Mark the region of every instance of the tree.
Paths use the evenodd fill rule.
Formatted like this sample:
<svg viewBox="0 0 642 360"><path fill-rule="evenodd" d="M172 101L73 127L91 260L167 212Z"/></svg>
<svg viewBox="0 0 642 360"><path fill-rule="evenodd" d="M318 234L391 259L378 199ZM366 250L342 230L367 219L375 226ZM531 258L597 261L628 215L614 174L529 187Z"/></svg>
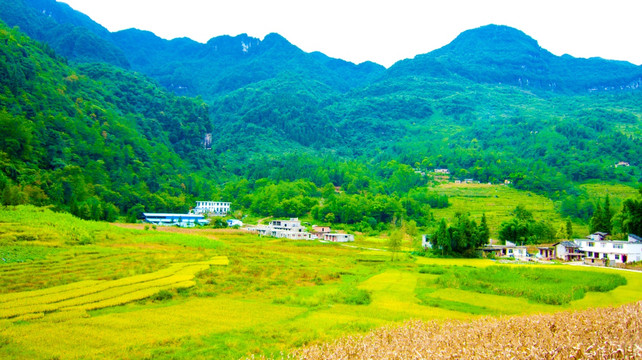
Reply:
<svg viewBox="0 0 642 360"><path fill-rule="evenodd" d="M601 204L598 202L596 206L595 212L594 212L589 225L589 230L592 234L599 231L603 231L603 220L604 216Z"/></svg>
<svg viewBox="0 0 642 360"><path fill-rule="evenodd" d="M612 233L612 220L613 216L612 212L610 208L610 200L607 194L603 207L599 201L596 206L596 209L590 221L589 229L591 233L598 232Z"/></svg>
<svg viewBox="0 0 642 360"><path fill-rule="evenodd" d="M415 241L419 232L416 221L412 220L411 220L407 222L404 221L404 225L405 231L409 238L410 247L413 248L418 248L421 246L416 244Z"/></svg>
<svg viewBox="0 0 642 360"><path fill-rule="evenodd" d="M388 243L388 248L391 253L392 253L391 258L394 261L396 258L396 254L400 251L402 242L404 235L403 231L401 229L397 229L392 232L389 238Z"/></svg>
<svg viewBox="0 0 642 360"><path fill-rule="evenodd" d="M142 214L145 210L145 209L144 205L140 204L138 204L129 209L127 213L127 222L131 223L135 223L142 215Z"/></svg>
<svg viewBox="0 0 642 360"><path fill-rule="evenodd" d="M478 230L478 246L482 246L488 244L490 237L490 232L489 228L487 224L487 220L485 214L483 212L481 222Z"/></svg>
<svg viewBox="0 0 642 360"><path fill-rule="evenodd" d="M629 200L624 201L622 213L623 217L622 224L623 231L628 233L637 235L642 237L642 200L627 199Z"/></svg>
<svg viewBox="0 0 642 360"><path fill-rule="evenodd" d="M569 239L567 230L567 226L563 223L562 223L559 228L555 235L555 238L558 239Z"/></svg>
<svg viewBox="0 0 642 360"><path fill-rule="evenodd" d="M516 217L501 224L499 235L500 240L505 242L509 241L516 244L523 245L531 241L531 236L530 232L527 222L521 221Z"/></svg>
<svg viewBox="0 0 642 360"><path fill-rule="evenodd" d="M573 237L573 230L572 223L570 219L567 219L566 225L567 239L571 240Z"/></svg>
<svg viewBox="0 0 642 360"><path fill-rule="evenodd" d="M610 234L612 231L612 220L613 214L610 208L610 201L609 196L607 193L605 200L605 202L603 210L603 214L602 225L604 229L604 231L602 231Z"/></svg>
<svg viewBox="0 0 642 360"><path fill-rule="evenodd" d="M513 211L514 216L519 220L524 221L534 220L533 219L533 215L531 211L526 210L524 206L520 204Z"/></svg>
<svg viewBox="0 0 642 360"><path fill-rule="evenodd" d="M432 239L431 239L433 247L441 251L442 255L448 253L452 250L451 245L451 240L450 235L446 221L442 218L440 222L437 231L433 235Z"/></svg>

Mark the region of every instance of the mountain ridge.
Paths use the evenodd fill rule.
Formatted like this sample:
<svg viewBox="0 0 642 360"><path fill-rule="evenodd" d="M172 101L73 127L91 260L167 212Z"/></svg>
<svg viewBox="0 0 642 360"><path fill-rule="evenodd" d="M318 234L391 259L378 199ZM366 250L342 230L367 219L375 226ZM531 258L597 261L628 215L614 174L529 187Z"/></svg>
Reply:
<svg viewBox="0 0 642 360"><path fill-rule="evenodd" d="M642 67L627 62L592 58L587 59L575 58L569 55L557 56L540 47L537 41L520 30L503 25L488 25L464 31L447 45L411 59L400 60L387 69L372 62L355 64L339 59L317 61L321 52L306 53L277 33L268 34L262 40L245 34L214 37L204 44L185 38L165 40L150 32L132 29L111 33L85 15L53 0L16 0L35 8L63 14L59 20L65 25L83 26L88 31L114 45L132 65L134 69L154 78L167 88L182 95L201 96L211 100L211 95L234 90L251 83L273 77L289 68L325 82L334 89L343 92L386 77L408 74L438 78L462 77L476 82L506 84L536 91L577 92L638 89L642 84ZM260 56L267 48L272 50L269 58L259 59L243 64L233 63L245 54ZM176 68L181 68L181 63L186 63L185 69L173 69L166 65L167 59ZM271 67L269 71L262 71L256 67L257 60L262 66ZM339 71L328 64L342 62ZM243 79L237 74L244 71L250 75ZM274 61L285 62L284 66L273 66ZM68 51L61 54L74 57L73 52ZM227 71L235 73L231 75L220 75ZM227 60L219 58L221 54L228 56ZM204 83L203 77L213 78ZM114 63L113 59L106 62Z"/></svg>

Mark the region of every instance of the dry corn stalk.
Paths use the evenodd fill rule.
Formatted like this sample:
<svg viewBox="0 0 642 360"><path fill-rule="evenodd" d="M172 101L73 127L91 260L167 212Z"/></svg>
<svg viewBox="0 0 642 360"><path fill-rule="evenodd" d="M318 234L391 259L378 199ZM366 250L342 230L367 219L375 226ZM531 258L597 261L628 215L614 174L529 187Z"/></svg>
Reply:
<svg viewBox="0 0 642 360"><path fill-rule="evenodd" d="M410 321L400 326L390 326L379 329L362 336L349 336L328 344L313 346L297 350L287 358L318 359L642 359L642 302L617 307L599 308L573 312L498 318L481 318L471 321Z"/></svg>

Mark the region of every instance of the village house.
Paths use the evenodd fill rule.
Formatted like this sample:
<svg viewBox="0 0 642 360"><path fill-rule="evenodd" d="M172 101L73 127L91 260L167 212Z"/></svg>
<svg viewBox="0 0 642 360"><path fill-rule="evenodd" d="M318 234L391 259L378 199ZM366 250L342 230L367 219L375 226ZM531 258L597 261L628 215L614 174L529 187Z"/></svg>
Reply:
<svg viewBox="0 0 642 360"><path fill-rule="evenodd" d="M608 233L600 232L596 232L586 237L594 241L602 241L606 239L606 236L610 235Z"/></svg>
<svg viewBox="0 0 642 360"><path fill-rule="evenodd" d="M337 242L353 242L354 240L354 235L350 234L331 233L329 234L325 234L323 239L326 241Z"/></svg>
<svg viewBox="0 0 642 360"><path fill-rule="evenodd" d="M196 201L196 207L191 211L195 214L207 215L214 216L226 216L230 210L231 202L211 201Z"/></svg>
<svg viewBox="0 0 642 360"><path fill-rule="evenodd" d="M237 226L241 227L243 226L243 222L241 220L235 219L228 219L227 222L228 227L232 227Z"/></svg>
<svg viewBox="0 0 642 360"><path fill-rule="evenodd" d="M628 240L596 240L604 237L596 233L589 236L589 239L576 239L575 242L580 246L580 250L585 254L584 262L587 264L602 265L615 265L625 263L636 262L642 260L642 238L633 234L629 234Z"/></svg>
<svg viewBox="0 0 642 360"><path fill-rule="evenodd" d="M256 231L259 235L298 240L312 240L316 238L316 236L306 231L306 228L302 226L298 218L291 218L288 220L273 220L267 225L258 225L254 227L249 227L244 230Z"/></svg>
<svg viewBox="0 0 642 360"><path fill-rule="evenodd" d="M517 259L524 260L528 258L527 247L525 246L518 246L511 242L507 241L505 245L493 245L491 244L483 246L481 249L486 257L490 254L496 257L511 257Z"/></svg>
<svg viewBox="0 0 642 360"><path fill-rule="evenodd" d="M323 239L325 234L327 234L331 233L331 228L326 226L319 226L313 225L313 228L312 233L319 239Z"/></svg>
<svg viewBox="0 0 642 360"><path fill-rule="evenodd" d="M580 245L573 241L563 241L553 245L555 250L554 252L556 258L566 261L580 261L584 258L584 253L580 249Z"/></svg>
<svg viewBox="0 0 642 360"><path fill-rule="evenodd" d="M160 226L194 227L198 225L206 225L210 222L207 218L206 220L203 215L189 214L158 213L143 213L144 219L145 222Z"/></svg>
<svg viewBox="0 0 642 360"><path fill-rule="evenodd" d="M543 247L538 247L538 252L537 257L541 259L547 260L551 260L556 257L555 256L555 247L553 246L541 246Z"/></svg>
<svg viewBox="0 0 642 360"><path fill-rule="evenodd" d="M433 246L431 241L430 240L430 235L423 234L422 237L422 248L425 249L432 249Z"/></svg>

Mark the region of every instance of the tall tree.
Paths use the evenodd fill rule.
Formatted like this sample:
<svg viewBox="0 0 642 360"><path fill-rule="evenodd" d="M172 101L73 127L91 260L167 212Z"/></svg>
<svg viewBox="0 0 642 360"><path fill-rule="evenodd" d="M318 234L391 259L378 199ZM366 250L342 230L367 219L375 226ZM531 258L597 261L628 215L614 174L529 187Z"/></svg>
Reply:
<svg viewBox="0 0 642 360"><path fill-rule="evenodd" d="M555 236L557 240L558 239L569 239L566 225L563 223L562 223L559 228Z"/></svg>
<svg viewBox="0 0 642 360"><path fill-rule="evenodd" d="M637 235L642 237L642 200L627 199L629 200L624 201L622 213L623 217L622 226L622 230L628 233Z"/></svg>
<svg viewBox="0 0 642 360"><path fill-rule="evenodd" d="M442 218L439 224L437 231L433 234L432 241L433 246L440 250L442 254L448 253L452 250L451 245L451 240L450 235L446 221Z"/></svg>
<svg viewBox="0 0 642 360"><path fill-rule="evenodd" d="M477 246L482 246L488 244L490 237L490 232L485 214L486 213L483 213L480 225L478 229L478 237Z"/></svg>
<svg viewBox="0 0 642 360"><path fill-rule="evenodd" d="M570 219L567 219L566 225L567 239L571 240L573 237L573 230L572 223Z"/></svg>
<svg viewBox="0 0 642 360"><path fill-rule="evenodd" d="M399 251L400 251L404 234L402 230L401 229L397 229L392 232L389 238L388 243L388 249L391 253L391 260L395 260L397 256L396 256Z"/></svg>
<svg viewBox="0 0 642 360"><path fill-rule="evenodd" d="M603 210L603 212L602 227L606 230L603 231L610 234L612 231L612 220L613 214L610 207L610 199L608 194L607 193Z"/></svg>
<svg viewBox="0 0 642 360"><path fill-rule="evenodd" d="M601 204L598 202L596 206L595 212L594 212L589 225L589 230L591 233L600 232L605 232L604 229L603 223L604 215Z"/></svg>

